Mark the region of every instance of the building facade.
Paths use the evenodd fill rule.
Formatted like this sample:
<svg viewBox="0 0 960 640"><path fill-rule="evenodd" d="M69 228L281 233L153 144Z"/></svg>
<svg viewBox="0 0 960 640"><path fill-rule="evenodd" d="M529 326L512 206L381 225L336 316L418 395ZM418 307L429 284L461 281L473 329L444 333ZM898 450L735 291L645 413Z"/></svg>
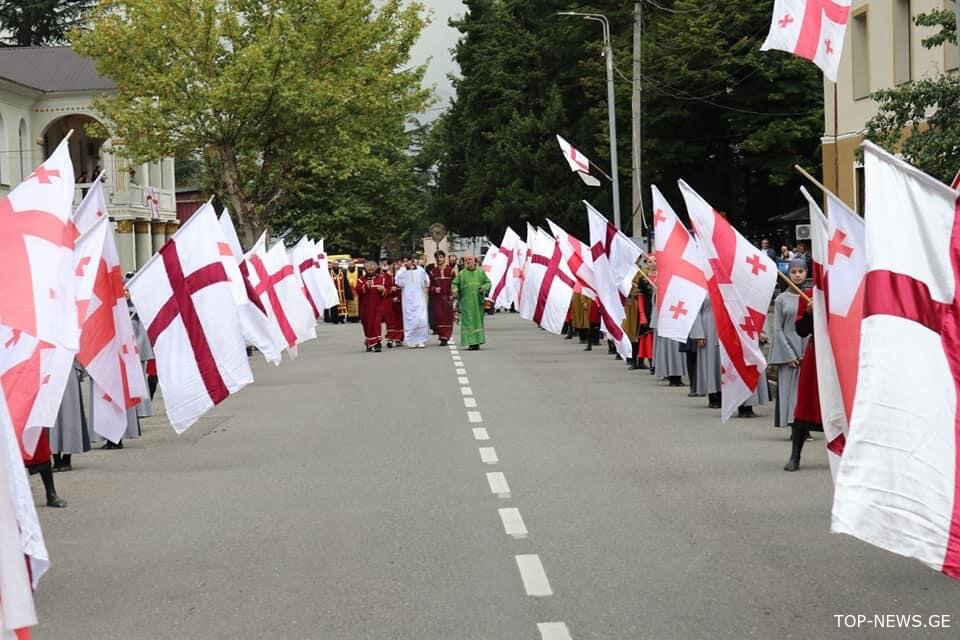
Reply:
<svg viewBox="0 0 960 640"><path fill-rule="evenodd" d="M81 56L68 47L25 47L21 48L0 48L0 195L5 195L47 157L71 129L70 148L77 184L75 204L79 203L91 182L102 171L110 219L114 222L121 264L125 271L132 271L143 265L177 229L174 160L169 158L155 162L133 165L119 154L123 141L110 136L110 126L93 108L94 99L115 90L115 84L98 74L92 60ZM100 138L97 130L107 133Z"/></svg>
<svg viewBox="0 0 960 640"><path fill-rule="evenodd" d="M954 0L853 0L836 85L824 79L824 134L822 140L823 182L851 207L863 213L863 169L857 158L857 151L862 141L866 122L877 113L877 103L869 97L875 91L892 88L914 81L948 72L956 73L958 68L958 49L952 44L926 49L920 42L934 33L937 29L915 26L913 20L916 16L937 9L955 10Z"/></svg>

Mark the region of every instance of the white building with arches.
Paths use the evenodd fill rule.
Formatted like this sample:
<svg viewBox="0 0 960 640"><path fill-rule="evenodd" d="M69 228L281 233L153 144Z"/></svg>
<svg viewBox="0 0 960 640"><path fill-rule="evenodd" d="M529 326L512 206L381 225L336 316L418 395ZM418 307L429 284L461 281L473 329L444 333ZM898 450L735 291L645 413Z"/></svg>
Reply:
<svg viewBox="0 0 960 640"><path fill-rule="evenodd" d="M97 73L94 61L79 55L68 47L25 47L21 48L0 48L0 195L4 195L44 160L70 129L75 130L69 142L78 184L76 198L78 204L90 182L103 171L109 214L114 223L123 270L131 271L143 265L177 228L175 195L174 160L170 158L134 165L116 153L123 143L109 135L110 126L92 107L94 99L115 90L115 84ZM101 139L87 129L87 124L101 123L107 137Z"/></svg>

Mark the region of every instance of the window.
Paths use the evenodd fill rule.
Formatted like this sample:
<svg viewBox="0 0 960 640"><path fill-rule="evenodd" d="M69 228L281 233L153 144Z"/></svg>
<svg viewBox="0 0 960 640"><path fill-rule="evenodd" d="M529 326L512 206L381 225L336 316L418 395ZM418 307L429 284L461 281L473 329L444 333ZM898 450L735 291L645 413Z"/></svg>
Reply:
<svg viewBox="0 0 960 640"><path fill-rule="evenodd" d="M856 212L862 217L864 216L865 208L865 172L863 164L858 164L855 168Z"/></svg>
<svg viewBox="0 0 960 640"><path fill-rule="evenodd" d="M894 0L893 31L894 79L895 86L912 81L911 57L911 0Z"/></svg>
<svg viewBox="0 0 960 640"><path fill-rule="evenodd" d="M865 5L860 12L853 16L850 26L852 32L853 76L853 99L860 99L868 97L870 93L869 55L868 24L868 17L867 8Z"/></svg>
<svg viewBox="0 0 960 640"><path fill-rule="evenodd" d="M28 175L27 170L31 164L31 160L29 156L29 142L28 140L29 134L26 121L22 118L19 124L18 149L19 151L20 177L21 182Z"/></svg>

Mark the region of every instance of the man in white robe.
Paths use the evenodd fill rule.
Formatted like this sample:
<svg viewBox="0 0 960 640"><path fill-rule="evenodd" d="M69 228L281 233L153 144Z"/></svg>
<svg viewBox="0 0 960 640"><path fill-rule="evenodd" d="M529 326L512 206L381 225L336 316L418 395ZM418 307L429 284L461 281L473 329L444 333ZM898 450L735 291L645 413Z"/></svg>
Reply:
<svg viewBox="0 0 960 640"><path fill-rule="evenodd" d="M407 259L403 267L396 273L395 282L402 290L402 298L404 342L410 348L424 348L429 334L429 325L426 292L429 287L429 278L424 269L416 264L415 260Z"/></svg>

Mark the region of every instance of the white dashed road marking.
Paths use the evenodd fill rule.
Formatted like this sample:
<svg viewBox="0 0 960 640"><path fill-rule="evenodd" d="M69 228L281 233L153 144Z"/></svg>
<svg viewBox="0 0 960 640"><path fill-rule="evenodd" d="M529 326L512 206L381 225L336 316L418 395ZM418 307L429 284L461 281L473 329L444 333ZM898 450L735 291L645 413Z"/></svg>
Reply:
<svg viewBox="0 0 960 640"><path fill-rule="evenodd" d="M464 368L457 368L456 371L457 375L465 375L466 373L466 369Z"/></svg>
<svg viewBox="0 0 960 640"><path fill-rule="evenodd" d="M473 433L475 440L482 441L486 441L490 439L487 429L483 428L473 428Z"/></svg>
<svg viewBox="0 0 960 640"><path fill-rule="evenodd" d="M491 447L479 447L479 452L482 462L492 465L497 464L499 461L498 457L496 453L495 448Z"/></svg>
<svg viewBox="0 0 960 640"><path fill-rule="evenodd" d="M466 396L470 396L473 395L472 389L470 387L466 386L460 388L462 395Z"/></svg>
<svg viewBox="0 0 960 640"><path fill-rule="evenodd" d="M539 556L535 554L528 554L524 555L517 555L516 560L526 593L531 596L549 596L553 593L541 562Z"/></svg>
<svg viewBox="0 0 960 640"><path fill-rule="evenodd" d="M465 408L474 408L478 407L476 398L470 397L466 397L463 399Z"/></svg>
<svg viewBox="0 0 960 640"><path fill-rule="evenodd" d="M498 510L506 534L516 539L525 539L528 535L528 531L525 525L518 509L514 508L502 508Z"/></svg>
<svg viewBox="0 0 960 640"><path fill-rule="evenodd" d="M506 499L510 497L510 489L503 473L501 472L491 472L486 474L488 482L492 493L496 494L500 499Z"/></svg>
<svg viewBox="0 0 960 640"><path fill-rule="evenodd" d="M464 376L460 376L462 377L458 377L458 383L462 385L466 385L469 384L469 378Z"/></svg>
<svg viewBox="0 0 960 640"><path fill-rule="evenodd" d="M468 411L467 413L468 419L470 423L482 423L483 421L480 411Z"/></svg>
<svg viewBox="0 0 960 640"><path fill-rule="evenodd" d="M542 640L573 640L565 623L561 622L551 622L549 623L538 623L538 629Z"/></svg>

